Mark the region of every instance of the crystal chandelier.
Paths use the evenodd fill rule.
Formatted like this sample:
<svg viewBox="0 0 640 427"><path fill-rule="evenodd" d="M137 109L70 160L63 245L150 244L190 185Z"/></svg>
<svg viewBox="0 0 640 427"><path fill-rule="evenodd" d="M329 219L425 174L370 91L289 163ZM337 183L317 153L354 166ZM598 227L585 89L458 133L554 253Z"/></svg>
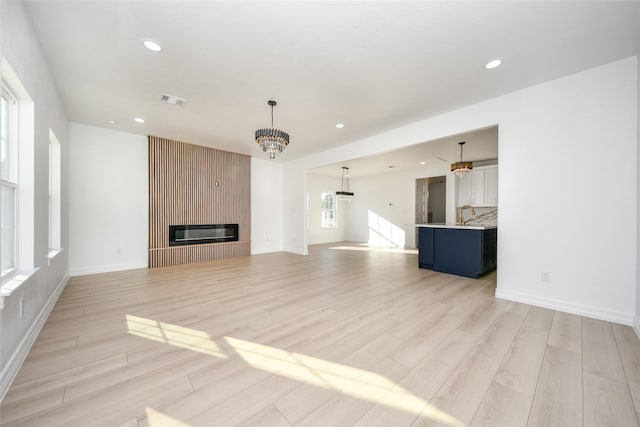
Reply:
<svg viewBox="0 0 640 427"><path fill-rule="evenodd" d="M473 167L473 162L463 162L462 156L463 152L463 145L467 142L463 141L464 142L459 142L460 148L460 162L458 162L451 164L451 171L455 173L457 176L461 177L467 174Z"/></svg>
<svg viewBox="0 0 640 427"><path fill-rule="evenodd" d="M271 106L271 128L256 129L255 136L256 143L261 147L264 152L268 154L269 159L276 159L277 156L282 153L284 149L289 143L289 134L281 129L275 129L273 126L273 109L277 102L273 100L269 100L267 104Z"/></svg>

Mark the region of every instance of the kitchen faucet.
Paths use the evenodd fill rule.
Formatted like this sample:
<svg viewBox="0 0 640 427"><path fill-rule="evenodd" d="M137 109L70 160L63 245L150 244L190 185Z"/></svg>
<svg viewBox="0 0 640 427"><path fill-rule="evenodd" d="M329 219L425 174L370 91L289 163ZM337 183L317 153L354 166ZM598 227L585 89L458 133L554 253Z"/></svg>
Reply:
<svg viewBox="0 0 640 427"><path fill-rule="evenodd" d="M465 205L459 208L459 220L461 225L466 225L466 223L463 218L463 210L470 207L472 215L476 216L475 215L476 213L474 207L470 205Z"/></svg>

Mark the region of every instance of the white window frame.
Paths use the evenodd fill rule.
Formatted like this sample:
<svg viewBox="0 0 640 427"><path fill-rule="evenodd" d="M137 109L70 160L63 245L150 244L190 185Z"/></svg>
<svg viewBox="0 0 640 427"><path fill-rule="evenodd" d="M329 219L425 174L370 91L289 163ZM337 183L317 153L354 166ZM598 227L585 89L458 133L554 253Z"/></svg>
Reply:
<svg viewBox="0 0 640 427"><path fill-rule="evenodd" d="M49 133L49 250L50 254L54 253L60 250L61 246L61 147L59 142L52 130L50 128Z"/></svg>
<svg viewBox="0 0 640 427"><path fill-rule="evenodd" d="M337 203L336 196L334 192L321 192L321 228L337 228L338 224L337 211ZM325 197L328 195L332 196L331 207L325 207ZM331 219L328 214L331 212L333 214Z"/></svg>
<svg viewBox="0 0 640 427"><path fill-rule="evenodd" d="M2 58L0 67L1 85L6 93L10 93L15 107L11 115L12 121L11 129L14 146L11 156L12 168L10 168L11 178L4 180L11 182L11 187L15 188L14 205L14 239L13 243L14 253L14 266L12 270L4 273L0 280L0 312L20 294L20 289L30 283L34 283L32 279L38 269L34 264L35 253L34 249L35 243L34 227L35 223L35 200L33 196L35 188L35 103L17 75L6 60Z"/></svg>
<svg viewBox="0 0 640 427"><path fill-rule="evenodd" d="M11 189L13 193L13 204L12 223L9 227L4 227L5 218L2 218L3 233L11 229L13 242L12 246L13 254L13 264L3 271L0 271L2 279L6 279L16 272L18 264L18 226L17 222L18 218L18 198L19 194L18 183L18 154L19 146L18 141L19 113L18 99L6 83L2 80L1 89L1 93L8 106L8 139L7 144L8 156L8 172L6 176L0 175L0 191L5 188ZM0 120L5 121L4 116Z"/></svg>

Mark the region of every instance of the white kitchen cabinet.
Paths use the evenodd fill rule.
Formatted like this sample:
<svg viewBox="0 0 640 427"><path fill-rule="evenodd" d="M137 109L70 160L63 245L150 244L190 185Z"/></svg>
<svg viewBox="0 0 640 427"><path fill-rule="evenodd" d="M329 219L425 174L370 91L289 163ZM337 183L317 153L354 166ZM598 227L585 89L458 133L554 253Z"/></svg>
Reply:
<svg viewBox="0 0 640 427"><path fill-rule="evenodd" d="M485 168L485 177L484 181L485 193L485 206L498 206L498 168L499 167L495 166Z"/></svg>
<svg viewBox="0 0 640 427"><path fill-rule="evenodd" d="M497 206L498 188L498 170L497 165L493 166L479 167L473 169L465 177L456 177L456 183L457 197L456 195L457 206L470 205L476 207L490 207Z"/></svg>
<svg viewBox="0 0 640 427"><path fill-rule="evenodd" d="M481 168L476 168L478 169L473 169L470 173L472 191L471 206L483 206L485 203L485 169Z"/></svg>
<svg viewBox="0 0 640 427"><path fill-rule="evenodd" d="M472 184L472 178L471 173L467 173L467 175L462 177L457 176L456 179L457 202L457 206L462 206L468 204L470 205L473 197Z"/></svg>

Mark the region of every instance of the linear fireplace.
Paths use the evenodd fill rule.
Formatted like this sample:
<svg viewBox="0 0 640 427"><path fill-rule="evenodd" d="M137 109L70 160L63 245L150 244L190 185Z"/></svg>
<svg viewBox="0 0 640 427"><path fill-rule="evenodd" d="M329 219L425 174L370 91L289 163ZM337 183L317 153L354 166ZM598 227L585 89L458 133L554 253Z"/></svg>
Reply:
<svg viewBox="0 0 640 427"><path fill-rule="evenodd" d="M203 225L169 225L169 245L171 246L200 244L238 241L238 224L207 224Z"/></svg>

